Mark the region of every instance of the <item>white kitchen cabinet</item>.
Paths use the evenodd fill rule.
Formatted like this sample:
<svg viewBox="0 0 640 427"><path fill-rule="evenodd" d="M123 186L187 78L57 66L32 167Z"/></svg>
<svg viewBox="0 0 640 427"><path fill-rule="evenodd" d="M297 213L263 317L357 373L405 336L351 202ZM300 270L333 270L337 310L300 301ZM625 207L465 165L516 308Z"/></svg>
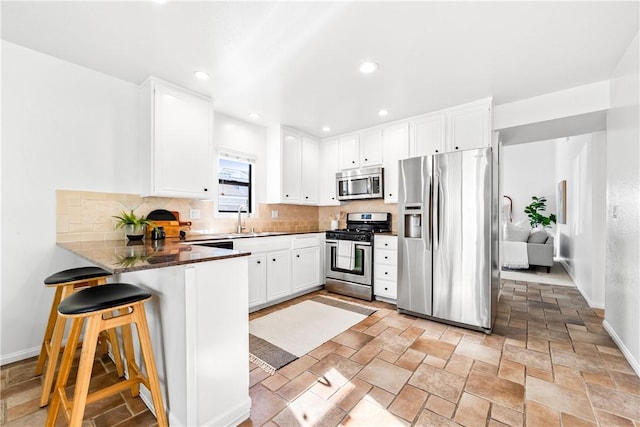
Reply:
<svg viewBox="0 0 640 427"><path fill-rule="evenodd" d="M320 285L320 246L301 249L292 250L292 292L295 293Z"/></svg>
<svg viewBox="0 0 640 427"><path fill-rule="evenodd" d="M294 133L283 129L282 137L281 154L282 158L281 183L281 198L282 202L289 202L293 203L301 201L301 139L300 135Z"/></svg>
<svg viewBox="0 0 640 427"><path fill-rule="evenodd" d="M266 272L266 254L252 254L248 259L248 273L249 287L248 291L249 301L249 308L251 308L266 302L266 279L267 281Z"/></svg>
<svg viewBox="0 0 640 427"><path fill-rule="evenodd" d="M451 109L449 117L449 128L448 151L453 151L470 149L487 147L491 147L491 102L486 100Z"/></svg>
<svg viewBox="0 0 640 427"><path fill-rule="evenodd" d="M383 128L383 148L384 170L384 199L385 203L398 203L398 187L399 183L398 174L398 161L409 157L409 123L400 123Z"/></svg>
<svg viewBox="0 0 640 427"><path fill-rule="evenodd" d="M392 236L376 235L374 238L374 295L380 299L397 300L397 236Z"/></svg>
<svg viewBox="0 0 640 427"><path fill-rule="evenodd" d="M356 133L355 135L350 135L344 136L339 139L339 162L341 170L347 169L360 168L360 146L359 137Z"/></svg>
<svg viewBox="0 0 640 427"><path fill-rule="evenodd" d="M292 293L295 293L319 286L321 281L322 261L321 254L322 236L319 232L315 234L306 234L294 236L292 240L292 255L291 259L292 265Z"/></svg>
<svg viewBox="0 0 640 427"><path fill-rule="evenodd" d="M291 283L290 268L291 264L290 259L290 250L283 250L285 251L272 252L266 253L267 261L267 301L272 301L291 294Z"/></svg>
<svg viewBox="0 0 640 427"><path fill-rule="evenodd" d="M360 151L359 155L361 168L374 166L378 166L382 164L382 146L383 140L382 129L378 128L362 132L360 135Z"/></svg>
<svg viewBox="0 0 640 427"><path fill-rule="evenodd" d="M339 139L339 162L341 170L378 166L382 164L383 156L382 143L383 145L382 130L378 128L360 132L362 133L344 136Z"/></svg>
<svg viewBox="0 0 640 427"><path fill-rule="evenodd" d="M416 119L411 122L411 133L410 156L414 157L444 153L446 148L447 117L446 113L434 113Z"/></svg>
<svg viewBox="0 0 640 427"><path fill-rule="evenodd" d="M340 171L338 162L339 154L338 139L330 139L320 143L320 170L318 175L320 180L319 187L320 187L318 204L326 206L329 205L340 205L336 195L336 173Z"/></svg>
<svg viewBox="0 0 640 427"><path fill-rule="evenodd" d="M269 130L267 145L267 202L272 203L303 204L317 204L318 198L318 158L319 154L318 141L299 132L285 127L276 127Z"/></svg>
<svg viewBox="0 0 640 427"><path fill-rule="evenodd" d="M305 204L309 203L313 204L317 204L319 198L318 193L319 184L318 180L319 152L319 142L316 140L303 135L301 138L301 193L301 202Z"/></svg>
<svg viewBox="0 0 640 427"><path fill-rule="evenodd" d="M491 146L491 98L478 101L454 107L418 117L411 120L411 132L410 155L412 157L437 154L470 149L487 147Z"/></svg>
<svg viewBox="0 0 640 427"><path fill-rule="evenodd" d="M213 107L210 99L167 82L151 77L140 86L140 168L141 196L148 196L199 198L211 197L210 190L213 180L212 132L213 126Z"/></svg>

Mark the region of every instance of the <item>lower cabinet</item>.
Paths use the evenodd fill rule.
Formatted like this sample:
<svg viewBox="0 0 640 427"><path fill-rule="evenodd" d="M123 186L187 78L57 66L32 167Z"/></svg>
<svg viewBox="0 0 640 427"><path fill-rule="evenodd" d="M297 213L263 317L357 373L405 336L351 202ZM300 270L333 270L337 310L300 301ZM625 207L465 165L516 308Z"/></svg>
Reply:
<svg viewBox="0 0 640 427"><path fill-rule="evenodd" d="M384 299L397 300L397 236L388 236L376 235L374 239L374 296Z"/></svg>
<svg viewBox="0 0 640 427"><path fill-rule="evenodd" d="M319 285L320 281L320 246L301 249L292 250L292 289L293 293L305 290Z"/></svg>
<svg viewBox="0 0 640 427"><path fill-rule="evenodd" d="M291 292L290 265L290 251L270 252L266 254L267 260L267 274L266 287L267 301L271 301L289 295Z"/></svg>
<svg viewBox="0 0 640 427"><path fill-rule="evenodd" d="M266 290L266 254L259 254L255 255L251 255L248 259L248 281L249 307L250 307L265 303L267 299Z"/></svg>
<svg viewBox="0 0 640 427"><path fill-rule="evenodd" d="M282 301L293 295L297 295L320 286L322 282L323 260L323 253L322 249L324 242L322 233L310 233L297 235L235 239L233 248L253 253L248 258L248 303L250 311L255 311L274 301Z"/></svg>

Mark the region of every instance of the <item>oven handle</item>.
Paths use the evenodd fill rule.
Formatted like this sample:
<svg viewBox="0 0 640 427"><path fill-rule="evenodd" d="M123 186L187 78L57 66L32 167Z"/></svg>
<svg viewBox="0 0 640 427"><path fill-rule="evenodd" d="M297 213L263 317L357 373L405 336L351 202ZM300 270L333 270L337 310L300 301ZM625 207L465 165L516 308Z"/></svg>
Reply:
<svg viewBox="0 0 640 427"><path fill-rule="evenodd" d="M361 241L354 241L356 245L365 246L370 246L372 245L371 242ZM324 241L328 244L336 244L337 246L338 241L343 239L337 239L333 240L326 240Z"/></svg>

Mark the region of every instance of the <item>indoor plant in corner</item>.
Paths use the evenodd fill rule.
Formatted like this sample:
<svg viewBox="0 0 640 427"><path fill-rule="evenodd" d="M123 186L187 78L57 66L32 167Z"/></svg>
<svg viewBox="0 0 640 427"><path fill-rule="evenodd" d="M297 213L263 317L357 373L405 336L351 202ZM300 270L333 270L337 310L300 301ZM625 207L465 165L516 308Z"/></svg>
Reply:
<svg viewBox="0 0 640 427"><path fill-rule="evenodd" d="M132 209L129 213L122 211L119 216L112 216L118 220L115 226L116 229L124 228L126 237L130 240L142 240L145 234L147 226L154 226L154 223L143 216L137 217Z"/></svg>
<svg viewBox="0 0 640 427"><path fill-rule="evenodd" d="M544 197L540 197L532 196L532 203L525 207L524 211L527 215L529 219L529 222L532 228L535 228L539 226L546 227L550 227L551 222L556 223L556 214L550 214L549 216L545 216L540 213L546 211L546 205L547 199Z"/></svg>

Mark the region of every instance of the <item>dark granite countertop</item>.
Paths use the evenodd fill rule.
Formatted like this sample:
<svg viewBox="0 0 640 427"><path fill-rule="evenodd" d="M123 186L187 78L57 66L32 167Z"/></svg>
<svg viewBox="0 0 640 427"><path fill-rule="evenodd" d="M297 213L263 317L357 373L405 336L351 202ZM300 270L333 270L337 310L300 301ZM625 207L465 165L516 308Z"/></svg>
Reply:
<svg viewBox="0 0 640 427"><path fill-rule="evenodd" d="M228 240L244 238L269 237L287 235L307 234L316 233L324 233L326 230L315 230L317 231L277 232L274 231L270 232L254 232L232 233L219 233L207 234L191 233L187 234L185 241L190 242L209 240Z"/></svg>
<svg viewBox="0 0 640 427"><path fill-rule="evenodd" d="M249 256L250 252L193 245L177 239L151 240L144 239L143 241L131 242L124 240L77 242L65 243L57 243L58 246L64 248L96 265L109 271L114 274L140 270L160 268L199 262L212 261L234 257Z"/></svg>

